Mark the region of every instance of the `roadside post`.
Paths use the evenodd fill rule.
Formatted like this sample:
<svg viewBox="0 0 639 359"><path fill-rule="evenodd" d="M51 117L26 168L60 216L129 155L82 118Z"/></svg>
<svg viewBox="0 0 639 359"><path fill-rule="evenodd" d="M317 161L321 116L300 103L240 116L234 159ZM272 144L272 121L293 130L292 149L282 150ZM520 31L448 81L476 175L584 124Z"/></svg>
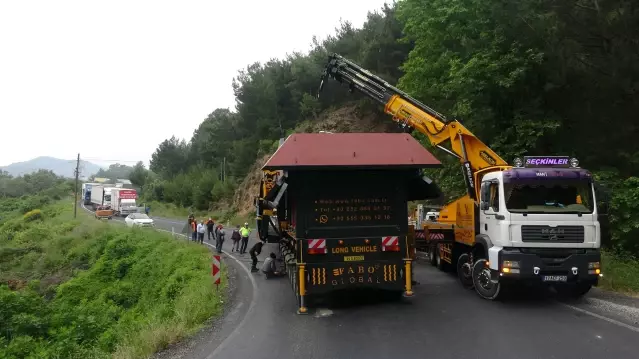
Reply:
<svg viewBox="0 0 639 359"><path fill-rule="evenodd" d="M219 290L219 286L221 277L220 255L213 255L212 268L212 272L213 280L216 285L216 290Z"/></svg>

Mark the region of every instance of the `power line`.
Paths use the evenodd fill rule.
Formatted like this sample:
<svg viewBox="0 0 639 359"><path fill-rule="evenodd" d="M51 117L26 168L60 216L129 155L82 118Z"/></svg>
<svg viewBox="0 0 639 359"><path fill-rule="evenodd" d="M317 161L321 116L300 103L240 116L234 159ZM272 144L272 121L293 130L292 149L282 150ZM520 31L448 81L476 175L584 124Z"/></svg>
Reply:
<svg viewBox="0 0 639 359"><path fill-rule="evenodd" d="M85 161L93 161L110 162L129 163L134 163L143 162L143 163L146 161L140 160L131 160L111 159L105 159L94 157L86 157L82 159Z"/></svg>

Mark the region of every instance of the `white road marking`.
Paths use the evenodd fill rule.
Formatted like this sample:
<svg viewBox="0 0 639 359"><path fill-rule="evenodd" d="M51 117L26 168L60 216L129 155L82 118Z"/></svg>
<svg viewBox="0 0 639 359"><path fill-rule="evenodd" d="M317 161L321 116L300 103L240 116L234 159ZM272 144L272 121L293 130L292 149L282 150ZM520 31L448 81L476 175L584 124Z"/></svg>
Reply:
<svg viewBox="0 0 639 359"><path fill-rule="evenodd" d="M593 317L600 319L615 325L620 326L635 332L639 333L639 328L619 321L587 310L563 303L558 303L561 305L571 309Z"/></svg>
<svg viewBox="0 0 639 359"><path fill-rule="evenodd" d="M225 251L221 251L232 259L244 269L251 283L253 292L252 299L248 309L245 313L244 317L237 327L221 342L215 350L206 357L206 359L213 359L222 349L228 345L232 338L238 334L254 310L257 299L257 293L258 291L257 284L252 274L247 266L239 259ZM188 238L186 235L158 228L153 228L156 230L178 235L183 237ZM95 213L88 209L82 204L80 206L90 213ZM207 243L202 243L214 249L216 249L214 245Z"/></svg>

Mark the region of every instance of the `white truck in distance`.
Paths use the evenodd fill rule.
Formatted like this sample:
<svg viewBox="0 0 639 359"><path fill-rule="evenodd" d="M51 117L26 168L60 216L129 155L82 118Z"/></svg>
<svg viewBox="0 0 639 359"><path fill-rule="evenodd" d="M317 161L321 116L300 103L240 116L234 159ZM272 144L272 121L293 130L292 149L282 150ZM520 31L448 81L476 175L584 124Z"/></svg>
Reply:
<svg viewBox="0 0 639 359"><path fill-rule="evenodd" d="M92 185L91 191L90 194L90 201L92 206L94 210L99 206L104 205L106 205L105 200L105 186L103 185ZM109 203L110 201L110 196L108 199Z"/></svg>
<svg viewBox="0 0 639 359"><path fill-rule="evenodd" d="M110 188L110 203L115 215L118 216L127 216L132 213L137 213L138 211L136 201L137 197L137 193L135 189L121 188Z"/></svg>

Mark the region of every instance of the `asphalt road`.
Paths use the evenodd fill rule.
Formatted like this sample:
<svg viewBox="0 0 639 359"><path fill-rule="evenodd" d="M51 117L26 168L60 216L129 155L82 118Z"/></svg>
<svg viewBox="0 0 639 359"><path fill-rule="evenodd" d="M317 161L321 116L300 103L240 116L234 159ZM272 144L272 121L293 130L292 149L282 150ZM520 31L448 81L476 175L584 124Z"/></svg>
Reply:
<svg viewBox="0 0 639 359"><path fill-rule="evenodd" d="M409 300L391 301L348 297L346 303L328 303L328 307L313 309L308 316L295 315L295 302L289 282L286 278L266 280L261 274L249 274L250 257L227 253L225 264L235 267L236 280L241 282L234 293L229 313L217 326L211 336L200 336L168 351L163 358L280 359L305 358L397 358L402 357L507 359L548 358L574 359L593 358L639 358L639 299L624 297L595 290L579 302L565 303L557 301L549 293L525 292L503 302L490 302L479 298L474 292L462 289L454 275L443 273L428 265L418 263L415 267L415 277L421 284L415 287L416 297ZM154 217L157 228L169 231L182 229L184 222ZM264 248L262 258L275 248ZM223 247L230 249L230 240Z"/></svg>

